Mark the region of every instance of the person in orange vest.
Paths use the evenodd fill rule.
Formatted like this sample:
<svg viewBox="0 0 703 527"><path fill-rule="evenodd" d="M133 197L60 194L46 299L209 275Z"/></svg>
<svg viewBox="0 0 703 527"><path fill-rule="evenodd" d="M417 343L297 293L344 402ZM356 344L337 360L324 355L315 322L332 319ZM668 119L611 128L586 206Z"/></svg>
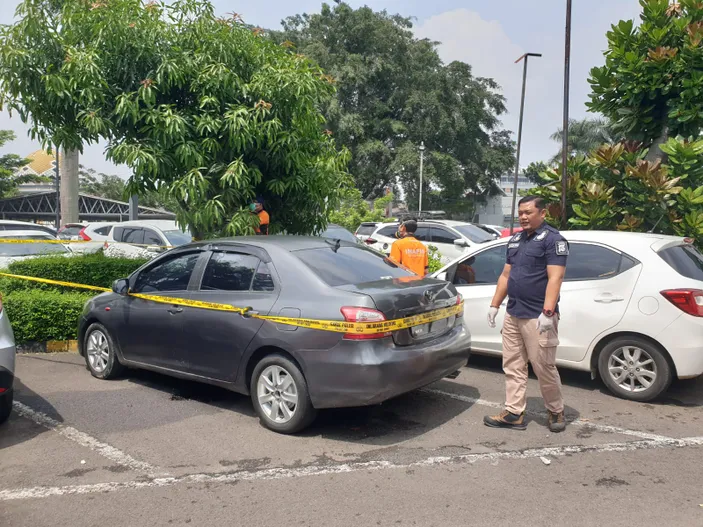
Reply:
<svg viewBox="0 0 703 527"><path fill-rule="evenodd" d="M258 197L250 206L250 210L258 216L259 220L259 225L255 228L256 235L268 235L268 229L270 221L270 217L268 213L264 210L264 202L262 198Z"/></svg>
<svg viewBox="0 0 703 527"><path fill-rule="evenodd" d="M420 276L424 276L428 273L429 269L428 251L426 246L415 238L414 234L417 229L417 222L414 220L409 220L400 224L398 234L399 240L393 243L390 255L390 259L414 272Z"/></svg>

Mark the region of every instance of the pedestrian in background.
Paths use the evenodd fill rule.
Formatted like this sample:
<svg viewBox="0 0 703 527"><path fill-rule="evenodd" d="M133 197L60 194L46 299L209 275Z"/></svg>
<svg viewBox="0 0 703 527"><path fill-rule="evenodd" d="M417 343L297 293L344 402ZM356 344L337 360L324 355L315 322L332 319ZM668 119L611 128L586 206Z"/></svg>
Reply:
<svg viewBox="0 0 703 527"><path fill-rule="evenodd" d="M507 311L502 329L503 369L505 374L506 394L505 411L495 416L485 416L484 423L488 426L524 430L526 426L525 415L529 360L538 379L541 393L548 411L548 427L553 433L565 430L564 405L561 390L561 381L555 362L558 343L559 297L569 250L568 243L557 230L545 223L546 210L544 201L541 197L530 196L520 199L518 213L522 232L517 233L509 240L505 266L499 280L488 314L489 327L496 327L496 317L503 300L508 296Z"/></svg>
<svg viewBox="0 0 703 527"><path fill-rule="evenodd" d="M253 213L257 215L259 219L259 224L256 228L255 231L257 235L268 235L268 230L270 219L269 215L265 209L264 211L264 201L262 197L257 197L255 201L250 205L250 209Z"/></svg>
<svg viewBox="0 0 703 527"><path fill-rule="evenodd" d="M428 272L429 268L428 251L426 246L415 238L414 234L417 229L417 222L414 220L409 220L400 224L397 235L399 239L393 243L390 255L390 259L402 265L420 276L425 276Z"/></svg>

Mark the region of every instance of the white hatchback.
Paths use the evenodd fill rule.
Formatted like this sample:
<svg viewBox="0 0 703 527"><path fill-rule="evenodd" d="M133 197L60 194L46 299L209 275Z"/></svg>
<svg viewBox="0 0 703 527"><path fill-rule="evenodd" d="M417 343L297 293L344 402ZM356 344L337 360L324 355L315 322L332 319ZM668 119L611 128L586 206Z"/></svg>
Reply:
<svg viewBox="0 0 703 527"><path fill-rule="evenodd" d="M667 390L673 378L686 379L703 375L703 256L692 244L692 240L659 234L586 231L561 232L569 242L570 250L560 301L559 347L557 353L557 366L599 374L606 386L618 396L637 401L651 400ZM465 299L464 319L472 334L472 351L477 354L502 355L501 329L505 311L504 302L497 319L497 328L487 326L486 315L504 264L508 237L473 249L433 275L452 282Z"/></svg>

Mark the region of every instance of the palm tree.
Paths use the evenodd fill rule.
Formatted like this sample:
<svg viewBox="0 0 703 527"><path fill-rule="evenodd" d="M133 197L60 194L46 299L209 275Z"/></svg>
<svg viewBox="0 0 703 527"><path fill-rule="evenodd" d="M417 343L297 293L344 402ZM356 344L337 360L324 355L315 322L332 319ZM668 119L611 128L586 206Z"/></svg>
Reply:
<svg viewBox="0 0 703 527"><path fill-rule="evenodd" d="M613 127L609 121L599 118L585 118L581 120L571 119L569 122L569 152L571 156L580 154L587 155L600 146L605 143L611 144L620 140L619 134L613 131ZM552 134L550 138L555 141L561 143L563 139L563 130L559 129L556 133ZM562 149L553 157L552 162L560 162L562 155Z"/></svg>

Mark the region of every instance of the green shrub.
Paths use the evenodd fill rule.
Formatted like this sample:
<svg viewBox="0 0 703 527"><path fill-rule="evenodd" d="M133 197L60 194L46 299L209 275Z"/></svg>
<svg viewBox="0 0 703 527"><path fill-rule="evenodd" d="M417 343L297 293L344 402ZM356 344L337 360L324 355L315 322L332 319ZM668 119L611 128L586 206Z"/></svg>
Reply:
<svg viewBox="0 0 703 527"><path fill-rule="evenodd" d="M13 292L4 296L3 301L4 308L13 328L16 343L23 343L35 341L40 342L52 340L71 340L76 339L78 322L84 303L94 295L90 293L86 293L32 290Z"/></svg>
<svg viewBox="0 0 703 527"><path fill-rule="evenodd" d="M41 257L14 262L9 265L8 272L12 274L31 276L109 288L116 279L127 277L147 261L142 259L114 258L105 257L102 253L70 257L52 256ZM4 295L16 291L33 290L76 291L76 289L38 283L29 281L0 277L0 290Z"/></svg>

